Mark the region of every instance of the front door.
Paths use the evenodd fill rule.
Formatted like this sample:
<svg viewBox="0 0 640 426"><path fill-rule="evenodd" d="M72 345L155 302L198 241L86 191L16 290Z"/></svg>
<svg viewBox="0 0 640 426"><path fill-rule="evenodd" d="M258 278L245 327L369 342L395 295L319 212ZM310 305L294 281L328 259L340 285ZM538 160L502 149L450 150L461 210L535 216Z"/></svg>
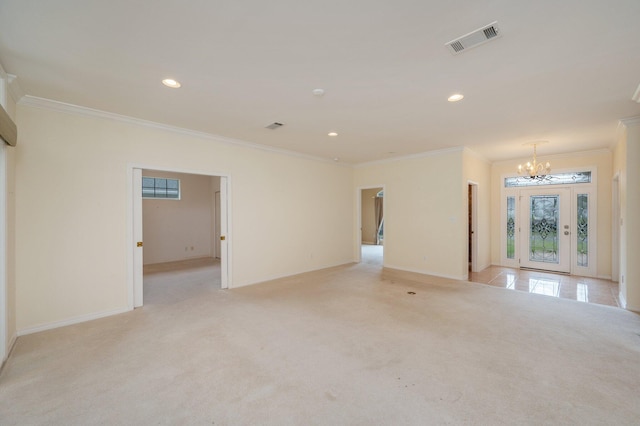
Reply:
<svg viewBox="0 0 640 426"><path fill-rule="evenodd" d="M520 191L521 228L520 251L521 255L520 264L523 267L568 273L571 271L571 246L570 227L571 223L570 208L571 190L566 188L552 188L537 189L524 189Z"/></svg>

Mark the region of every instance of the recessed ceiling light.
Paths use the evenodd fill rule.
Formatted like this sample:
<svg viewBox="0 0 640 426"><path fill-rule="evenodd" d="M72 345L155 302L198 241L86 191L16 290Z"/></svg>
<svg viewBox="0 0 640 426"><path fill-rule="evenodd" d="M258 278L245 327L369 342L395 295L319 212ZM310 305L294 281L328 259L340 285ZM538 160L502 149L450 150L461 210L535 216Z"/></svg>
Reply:
<svg viewBox="0 0 640 426"><path fill-rule="evenodd" d="M169 78L165 79L163 79L162 82L165 86L172 88L180 88L181 86L181 84L177 81L173 79Z"/></svg>
<svg viewBox="0 0 640 426"><path fill-rule="evenodd" d="M336 157L332 159L336 162L340 161L339 160L339 159L340 158Z"/></svg>
<svg viewBox="0 0 640 426"><path fill-rule="evenodd" d="M316 88L318 89L314 89L312 92L314 96L321 97L325 94L325 90L320 88Z"/></svg>
<svg viewBox="0 0 640 426"><path fill-rule="evenodd" d="M331 132L327 134L329 135L327 136L334 137L338 136L338 133L334 132Z"/></svg>
<svg viewBox="0 0 640 426"><path fill-rule="evenodd" d="M448 99L449 102L456 102L461 100L465 97L461 94L458 93L451 95Z"/></svg>

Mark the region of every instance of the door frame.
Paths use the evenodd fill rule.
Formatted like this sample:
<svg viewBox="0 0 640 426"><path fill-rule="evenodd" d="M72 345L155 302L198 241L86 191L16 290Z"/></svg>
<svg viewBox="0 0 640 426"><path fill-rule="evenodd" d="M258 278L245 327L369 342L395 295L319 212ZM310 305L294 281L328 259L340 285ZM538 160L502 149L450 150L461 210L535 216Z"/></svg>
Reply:
<svg viewBox="0 0 640 426"><path fill-rule="evenodd" d="M0 316L0 369L3 365L8 356L8 347L7 343L8 335L8 310L7 285L7 268L8 264L6 255L7 241L6 235L7 231L7 175L6 144L0 140L0 226L2 230L0 234L0 306L2 309Z"/></svg>
<svg viewBox="0 0 640 426"><path fill-rule="evenodd" d="M127 301L129 310L143 305L142 254L136 246L138 241L142 241L142 193L135 188L141 188L142 176L142 170L150 170L207 176L212 177L220 177L221 216L221 235L225 236L225 240L221 247L220 259L221 265L221 289L232 288L232 275L231 270L232 260L231 201L231 176L226 173L207 172L202 170L180 169L144 164L127 164L127 235L126 239L127 249Z"/></svg>
<svg viewBox="0 0 640 426"><path fill-rule="evenodd" d="M521 235L520 242L520 266L529 268L546 270L555 272L566 273L571 273L573 268L573 252L575 248L573 233L574 223L572 215L572 202L574 198L573 192L570 188L563 186L542 186L540 187L529 187L521 188L519 192L520 216L520 231ZM529 197L538 195L557 195L560 203L558 207L560 211L558 218L558 226L557 230L559 251L557 255L559 260L557 264L531 261L529 259L530 227L529 219L531 215L531 209L529 201ZM536 267L539 265L545 267Z"/></svg>
<svg viewBox="0 0 640 426"><path fill-rule="evenodd" d="M358 187L356 189L356 234L355 255L356 263L360 263L362 259L362 190L382 188L384 194L383 201L383 215L386 215L386 188L384 184L380 184L378 185L370 185ZM385 251L383 247L383 265L384 267ZM387 227L385 222L385 232ZM385 239L386 241L386 234Z"/></svg>
<svg viewBox="0 0 640 426"><path fill-rule="evenodd" d="M575 168L554 169L552 174L558 173L591 172L591 183L581 183L543 186L513 187L505 188L504 183L506 178L516 176L512 174L502 174L500 180L500 228L499 232L500 238L500 265L505 267L520 268L519 260L521 256L520 250L521 244L520 220L521 214L521 190L529 188L543 188L564 187L570 189L571 193L570 202L571 261L570 274L591 277L610 279L610 276L599 276L597 267L598 257L597 239L598 229L598 192L597 188L598 180L597 166L587 166ZM589 224L588 229L589 245L588 267L577 266L576 238L575 225L577 210L576 202L578 194L587 194L589 198ZM506 245L507 238L506 227L507 197L515 197L515 213L516 221L515 244L516 250L514 259L507 258Z"/></svg>
<svg viewBox="0 0 640 426"><path fill-rule="evenodd" d="M611 268L612 272L611 280L615 282L619 282L620 268L620 258L619 254L620 250L620 222L621 218L620 199L620 176L618 172L613 176L612 183L612 234L611 257Z"/></svg>
<svg viewBox="0 0 640 426"><path fill-rule="evenodd" d="M468 180L467 183L471 190L472 203L471 208L471 246L471 272L479 272L478 269L478 205L479 207L478 195L479 183L474 181ZM467 260L469 256L469 253L467 253ZM469 227L467 225L467 233ZM467 234L467 242L469 238Z"/></svg>

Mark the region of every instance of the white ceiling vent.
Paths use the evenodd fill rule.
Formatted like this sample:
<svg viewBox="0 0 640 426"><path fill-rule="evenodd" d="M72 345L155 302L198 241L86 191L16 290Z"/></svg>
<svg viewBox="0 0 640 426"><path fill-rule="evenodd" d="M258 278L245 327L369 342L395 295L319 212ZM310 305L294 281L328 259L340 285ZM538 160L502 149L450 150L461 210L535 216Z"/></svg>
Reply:
<svg viewBox="0 0 640 426"><path fill-rule="evenodd" d="M273 130L277 129L283 126L283 123L275 122L270 124L266 126L265 127L265 128Z"/></svg>
<svg viewBox="0 0 640 426"><path fill-rule="evenodd" d="M487 25L449 42L445 44L450 50L452 54L457 54L487 42L500 36L500 31L497 25L497 20Z"/></svg>

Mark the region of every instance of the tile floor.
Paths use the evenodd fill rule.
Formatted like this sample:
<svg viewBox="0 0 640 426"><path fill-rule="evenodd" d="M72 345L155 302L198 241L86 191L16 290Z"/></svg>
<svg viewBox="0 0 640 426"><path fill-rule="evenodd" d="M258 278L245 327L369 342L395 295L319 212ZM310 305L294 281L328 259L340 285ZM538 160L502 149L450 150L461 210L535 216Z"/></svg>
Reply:
<svg viewBox="0 0 640 426"><path fill-rule="evenodd" d="M469 272L469 281L486 284L499 287L555 297L566 298L588 303L592 303L619 307L618 294L618 283L606 280L593 278L518 269L492 266L480 272Z"/></svg>

